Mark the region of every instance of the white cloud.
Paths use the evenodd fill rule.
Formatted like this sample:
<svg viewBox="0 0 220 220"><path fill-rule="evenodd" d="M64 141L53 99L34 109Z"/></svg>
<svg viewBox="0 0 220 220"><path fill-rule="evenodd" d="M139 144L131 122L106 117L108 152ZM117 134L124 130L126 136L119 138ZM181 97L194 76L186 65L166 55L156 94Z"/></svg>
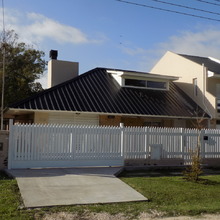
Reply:
<svg viewBox="0 0 220 220"><path fill-rule="evenodd" d="M147 51L142 48L137 48L139 47L134 48L124 47L123 46L122 51L128 55L133 56L140 55L146 53L146 52Z"/></svg>
<svg viewBox="0 0 220 220"><path fill-rule="evenodd" d="M137 69L148 72L156 63L168 50L176 53L192 55L208 57L210 56L215 58L220 59L220 30L216 27L209 27L205 26L201 28L194 30L188 30L182 31L177 34L172 36L166 41L158 43L157 45L148 49L140 48L123 48L122 51L136 59L137 65Z"/></svg>
<svg viewBox="0 0 220 220"><path fill-rule="evenodd" d="M32 37L37 37L37 39L41 41L45 38L53 39L55 41L59 43L68 43L77 44L86 43L90 42L90 41L86 35L80 30L74 27L62 24L47 17L40 14L33 13L29 13L28 15L27 13L27 17L30 21L34 22L24 28L28 29L27 30L28 34Z"/></svg>
<svg viewBox="0 0 220 220"><path fill-rule="evenodd" d="M99 43L105 40L104 36L99 39L92 39L79 29L75 27L63 24L55 20L49 18L41 14L33 13L22 14L18 11L9 9L5 9L5 19L6 29L14 29L19 36L21 40L31 44L35 42L40 43L47 40L52 40L59 44L65 44L63 43L72 44ZM0 18L0 21L2 25L2 18Z"/></svg>
<svg viewBox="0 0 220 220"><path fill-rule="evenodd" d="M181 33L176 36L171 36L169 40L158 45L158 51L164 52L168 50L178 53L193 55L202 56L206 56L204 57L210 56L218 58L220 58L220 30L215 27L205 27L201 30L193 31L185 31L179 32Z"/></svg>
<svg viewBox="0 0 220 220"><path fill-rule="evenodd" d="M42 88L47 89L48 87L48 77L47 72L44 72L43 76L41 78L35 81L38 82L42 85Z"/></svg>

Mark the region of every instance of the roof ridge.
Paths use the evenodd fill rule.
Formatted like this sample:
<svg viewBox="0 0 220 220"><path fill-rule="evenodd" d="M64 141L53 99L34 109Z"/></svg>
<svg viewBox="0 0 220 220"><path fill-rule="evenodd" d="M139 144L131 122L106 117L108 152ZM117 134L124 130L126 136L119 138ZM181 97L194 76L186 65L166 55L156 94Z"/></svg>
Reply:
<svg viewBox="0 0 220 220"><path fill-rule="evenodd" d="M202 59L206 58L204 59L209 59L209 57L202 56L194 55L182 54L178 54L178 55L186 57L189 56L187 57L191 57L204 58Z"/></svg>

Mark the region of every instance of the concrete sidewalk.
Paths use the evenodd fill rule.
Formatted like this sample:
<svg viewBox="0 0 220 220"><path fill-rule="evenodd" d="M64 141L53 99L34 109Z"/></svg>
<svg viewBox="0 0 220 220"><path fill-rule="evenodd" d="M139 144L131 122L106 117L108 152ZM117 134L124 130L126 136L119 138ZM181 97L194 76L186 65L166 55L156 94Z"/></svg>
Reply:
<svg viewBox="0 0 220 220"><path fill-rule="evenodd" d="M16 178L24 203L25 207L37 207L63 205L84 204L105 203L121 202L138 201L145 201L148 199L123 182L114 175L119 172L121 168L103 167L104 168L97 167L95 168L75 168L43 169L30 169L8 170L7 172Z"/></svg>

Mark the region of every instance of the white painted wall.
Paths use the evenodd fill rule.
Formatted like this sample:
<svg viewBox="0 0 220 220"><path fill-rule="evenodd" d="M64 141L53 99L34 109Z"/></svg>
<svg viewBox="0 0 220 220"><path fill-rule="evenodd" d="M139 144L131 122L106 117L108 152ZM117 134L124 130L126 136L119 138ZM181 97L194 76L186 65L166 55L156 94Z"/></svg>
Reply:
<svg viewBox="0 0 220 220"><path fill-rule="evenodd" d="M78 62L74 62L64 61L52 59L48 62L48 88L52 87L56 85L71 79L77 76L78 76L79 64Z"/></svg>
<svg viewBox="0 0 220 220"><path fill-rule="evenodd" d="M207 72L202 65L198 64L172 52L168 51L158 62L152 69L150 72L153 73L165 75L170 75L180 77L175 83L189 96L201 107L214 117L215 119L216 115L216 100L215 96L207 90L207 82L210 78L207 78ZM197 96L194 96L194 92L193 81L194 78L197 78L198 94Z"/></svg>
<svg viewBox="0 0 220 220"><path fill-rule="evenodd" d="M49 113L48 116L48 123L51 124L63 124L80 125L99 125L99 115L97 114L86 114L82 113L78 114L74 113L61 113L57 112L55 113Z"/></svg>

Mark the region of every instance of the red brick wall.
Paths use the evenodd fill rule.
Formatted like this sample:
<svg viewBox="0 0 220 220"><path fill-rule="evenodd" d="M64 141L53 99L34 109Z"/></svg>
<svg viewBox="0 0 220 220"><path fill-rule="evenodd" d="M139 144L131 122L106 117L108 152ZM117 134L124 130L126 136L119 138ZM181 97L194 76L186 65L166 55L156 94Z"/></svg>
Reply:
<svg viewBox="0 0 220 220"><path fill-rule="evenodd" d="M100 115L99 118L99 125L104 126L119 126L121 122L121 116L114 116L110 115L112 116L104 115Z"/></svg>

